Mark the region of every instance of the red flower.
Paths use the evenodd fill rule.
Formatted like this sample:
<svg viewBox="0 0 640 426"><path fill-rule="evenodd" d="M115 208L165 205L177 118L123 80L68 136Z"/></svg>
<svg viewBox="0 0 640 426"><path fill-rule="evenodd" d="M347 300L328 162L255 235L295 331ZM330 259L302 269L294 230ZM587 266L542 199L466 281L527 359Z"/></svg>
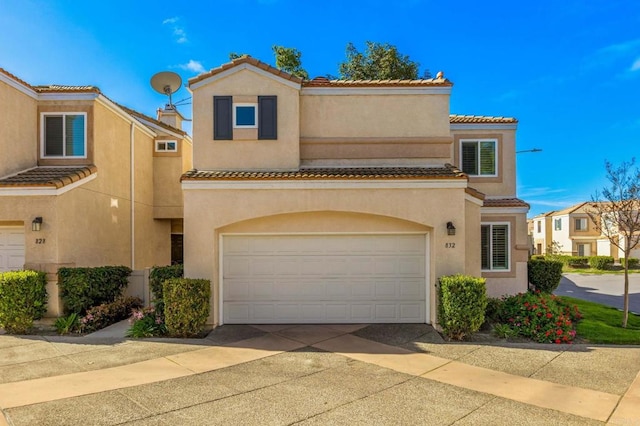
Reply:
<svg viewBox="0 0 640 426"><path fill-rule="evenodd" d="M556 332L557 335L561 335L563 334L563 330L562 329L558 329Z"/></svg>
<svg viewBox="0 0 640 426"><path fill-rule="evenodd" d="M552 318L553 316L553 314L549 313L547 313L546 316L548 318Z"/></svg>
<svg viewBox="0 0 640 426"><path fill-rule="evenodd" d="M561 342L561 340L560 339L556 339L555 342L556 344L560 344Z"/></svg>

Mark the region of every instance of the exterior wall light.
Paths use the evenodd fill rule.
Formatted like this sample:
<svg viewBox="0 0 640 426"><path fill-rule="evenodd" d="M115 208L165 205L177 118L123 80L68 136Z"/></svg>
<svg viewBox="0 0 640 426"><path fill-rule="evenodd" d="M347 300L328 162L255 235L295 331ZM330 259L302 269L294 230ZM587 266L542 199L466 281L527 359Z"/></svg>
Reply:
<svg viewBox="0 0 640 426"><path fill-rule="evenodd" d="M456 229L452 222L447 222L446 229L447 227L447 234L450 235L455 235L456 233Z"/></svg>
<svg viewBox="0 0 640 426"><path fill-rule="evenodd" d="M36 217L32 222L32 231L33 231L37 232L41 230L41 225L43 222L43 221L42 217Z"/></svg>

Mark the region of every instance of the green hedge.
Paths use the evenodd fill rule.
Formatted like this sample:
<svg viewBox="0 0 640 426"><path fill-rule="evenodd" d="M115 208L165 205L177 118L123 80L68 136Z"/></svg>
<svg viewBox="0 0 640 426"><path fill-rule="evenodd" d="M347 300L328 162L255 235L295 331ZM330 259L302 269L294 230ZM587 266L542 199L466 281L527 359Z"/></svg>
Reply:
<svg viewBox="0 0 640 426"><path fill-rule="evenodd" d="M0 327L4 328L7 333L16 334L25 334L33 325L34 320L40 319L46 311L47 294L46 289L46 276L44 272L28 271L15 271L0 273Z"/></svg>
<svg viewBox="0 0 640 426"><path fill-rule="evenodd" d="M566 265L573 267L588 267L589 265L589 257L585 256L569 256L566 260Z"/></svg>
<svg viewBox="0 0 640 426"><path fill-rule="evenodd" d="M604 270L609 269L614 263L614 258L610 256L593 256L589 258L589 264L591 268L600 270Z"/></svg>
<svg viewBox="0 0 640 426"><path fill-rule="evenodd" d="M106 267L83 268L60 268L58 272L60 295L64 308L64 314L72 313L83 314L91 307L115 301L121 295L128 284L128 278L132 271L127 266L104 266Z"/></svg>
<svg viewBox="0 0 640 426"><path fill-rule="evenodd" d="M210 281L202 279L175 278L164 281L163 288L165 322L169 335L176 337L190 337L199 336L203 331L209 314L210 302Z"/></svg>
<svg viewBox="0 0 640 426"><path fill-rule="evenodd" d="M154 304L157 312L162 316L164 311L163 282L169 279L178 278L182 278L184 273L184 268L182 264L175 264L177 265L163 266L156 266L152 268L149 277L151 290L154 296Z"/></svg>
<svg viewBox="0 0 640 426"><path fill-rule="evenodd" d="M475 333L482 325L484 321L486 308L488 303L486 294L485 279L462 275L444 276L439 279L439 323L448 339L461 340L466 336Z"/></svg>
<svg viewBox="0 0 640 426"><path fill-rule="evenodd" d="M552 293L558 286L562 277L563 263L559 261L545 260L530 260L528 263L528 282L532 285L534 290L540 291L542 293Z"/></svg>
<svg viewBox="0 0 640 426"><path fill-rule="evenodd" d="M531 255L531 260L543 260L545 259L545 255L541 255L537 254L539 255Z"/></svg>
<svg viewBox="0 0 640 426"><path fill-rule="evenodd" d="M85 316L80 319L80 331L87 333L95 331L129 318L134 310L139 309L143 306L142 300L137 297L119 297L111 302L98 305L87 310Z"/></svg>
<svg viewBox="0 0 640 426"><path fill-rule="evenodd" d="M629 258L628 260L628 268L631 269L637 269L640 265L640 259L634 258ZM627 261L625 258L620 258L620 262L624 268L625 264Z"/></svg>

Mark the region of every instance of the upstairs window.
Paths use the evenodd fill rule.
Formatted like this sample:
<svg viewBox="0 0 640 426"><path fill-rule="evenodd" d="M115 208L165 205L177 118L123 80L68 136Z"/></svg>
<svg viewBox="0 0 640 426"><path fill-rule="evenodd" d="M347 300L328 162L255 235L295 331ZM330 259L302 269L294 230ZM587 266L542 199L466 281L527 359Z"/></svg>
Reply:
<svg viewBox="0 0 640 426"><path fill-rule="evenodd" d="M537 232L540 233L541 231L541 227L542 221L537 221Z"/></svg>
<svg viewBox="0 0 640 426"><path fill-rule="evenodd" d="M481 140L461 140L461 163L463 172L471 176L492 177L497 175L497 141L493 139L483 139Z"/></svg>
<svg viewBox="0 0 640 426"><path fill-rule="evenodd" d="M156 141L155 150L157 152L177 152L177 141L173 140L158 140Z"/></svg>
<svg viewBox="0 0 640 426"><path fill-rule="evenodd" d="M214 96L213 140L233 140L233 129L257 129L257 139L262 140L277 140L277 96L257 96L257 103L233 103L233 96Z"/></svg>
<svg viewBox="0 0 640 426"><path fill-rule="evenodd" d="M64 158L73 157L86 158L86 113L48 113L42 115L42 123L43 157L51 157Z"/></svg>
<svg viewBox="0 0 640 426"><path fill-rule="evenodd" d="M558 231L561 230L562 230L562 220L560 219L554 219L554 230Z"/></svg>
<svg viewBox="0 0 640 426"><path fill-rule="evenodd" d="M585 218L576 218L575 221L575 230L578 231L586 231L587 229L587 219Z"/></svg>
<svg viewBox="0 0 640 426"><path fill-rule="evenodd" d="M258 128L258 104L238 103L233 103L233 128Z"/></svg>
<svg viewBox="0 0 640 426"><path fill-rule="evenodd" d="M487 271L509 271L510 248L509 241L509 224L494 223L496 224L483 224L481 227L481 269Z"/></svg>

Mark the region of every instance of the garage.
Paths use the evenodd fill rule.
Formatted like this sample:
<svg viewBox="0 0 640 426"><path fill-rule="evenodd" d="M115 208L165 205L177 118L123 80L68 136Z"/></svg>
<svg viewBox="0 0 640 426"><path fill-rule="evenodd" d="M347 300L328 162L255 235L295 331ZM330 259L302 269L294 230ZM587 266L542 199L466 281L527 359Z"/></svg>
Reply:
<svg viewBox="0 0 640 426"><path fill-rule="evenodd" d="M424 323L428 317L427 282L428 255L426 234L355 234L221 235L221 305L223 322L229 324L330 323Z"/></svg>
<svg viewBox="0 0 640 426"><path fill-rule="evenodd" d="M23 269L25 261L25 248L24 227L0 227L0 272Z"/></svg>

